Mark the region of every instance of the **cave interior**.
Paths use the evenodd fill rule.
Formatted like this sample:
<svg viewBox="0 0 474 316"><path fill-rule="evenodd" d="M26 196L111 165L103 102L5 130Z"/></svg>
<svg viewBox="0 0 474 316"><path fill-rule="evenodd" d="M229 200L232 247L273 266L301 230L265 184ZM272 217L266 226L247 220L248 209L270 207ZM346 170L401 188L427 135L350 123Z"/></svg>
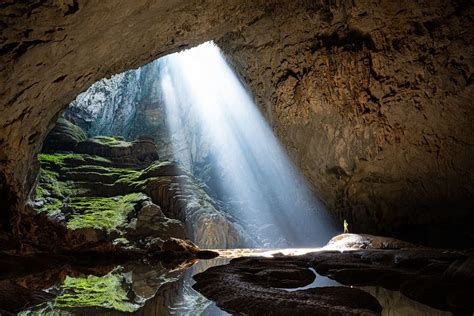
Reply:
<svg viewBox="0 0 474 316"><path fill-rule="evenodd" d="M169 1L5 0L0 5L0 315L45 315L63 313L75 315L267 315L472 315L474 291L474 133L473 129L474 5L469 0L397 1L380 0L256 1L235 0Z"/></svg>

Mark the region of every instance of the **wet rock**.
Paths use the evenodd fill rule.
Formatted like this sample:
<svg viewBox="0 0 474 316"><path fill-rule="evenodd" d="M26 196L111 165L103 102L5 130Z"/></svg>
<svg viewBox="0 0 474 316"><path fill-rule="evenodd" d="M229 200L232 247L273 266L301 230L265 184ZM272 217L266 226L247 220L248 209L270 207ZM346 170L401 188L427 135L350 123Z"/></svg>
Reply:
<svg viewBox="0 0 474 316"><path fill-rule="evenodd" d="M474 280L469 272L460 272L470 266L470 252L417 248L407 248L396 250L365 250L338 252L325 251L308 255L307 259L319 274L326 275L343 284L358 286L379 286L392 290L398 290L407 297L433 307L458 313L472 313L474 309L471 302L465 297L474 297ZM459 271L465 278L458 278L453 271Z"/></svg>
<svg viewBox="0 0 474 316"><path fill-rule="evenodd" d="M277 315L376 315L381 312L381 307L374 297L358 289L342 287L333 287L315 288L290 292L280 288L282 287L293 288L303 286L312 282L314 275L307 267L304 261L294 260L290 257L285 260L253 258L249 259L234 259L227 265L213 267L192 277L197 281L193 288L214 301L221 308L230 313L242 313L250 315L272 314Z"/></svg>
<svg viewBox="0 0 474 316"><path fill-rule="evenodd" d="M333 237L324 248L333 249L393 249L410 248L417 247L416 245L396 239L387 237L376 236L367 234L354 234L346 233Z"/></svg>
<svg viewBox="0 0 474 316"><path fill-rule="evenodd" d="M173 252L178 253L182 252L185 253L196 254L200 252L200 248L195 245L192 241L175 238L170 238L164 242L162 246L162 250L165 251Z"/></svg>

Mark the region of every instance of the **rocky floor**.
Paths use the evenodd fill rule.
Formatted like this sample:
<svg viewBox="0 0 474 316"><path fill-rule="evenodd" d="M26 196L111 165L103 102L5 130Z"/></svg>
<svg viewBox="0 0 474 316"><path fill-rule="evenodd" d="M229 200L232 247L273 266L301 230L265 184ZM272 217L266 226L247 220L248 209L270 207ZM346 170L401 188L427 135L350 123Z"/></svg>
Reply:
<svg viewBox="0 0 474 316"><path fill-rule="evenodd" d="M164 257L115 257L105 256L92 258L88 255L57 255L13 256L2 254L0 261L0 313L8 315L22 311L39 312L69 312L75 315L121 315L126 312L141 315L167 315L175 311L192 311L206 315L220 315L224 312L240 315L418 315L473 315L473 251L445 250L418 247L392 239L366 235L345 234L335 237L327 247L301 255L284 255L296 251L289 249L273 250L237 249L220 251L222 257L200 262L197 256L185 258L168 255L186 246L179 240L165 242L163 249L170 252ZM228 253L246 256L253 253L255 257L242 257L228 261ZM396 248L403 245L409 248ZM198 293L192 291L191 285ZM192 274L195 282L190 279Z"/></svg>
<svg viewBox="0 0 474 316"><path fill-rule="evenodd" d="M307 315L312 312L321 315L366 315L379 314L383 309L373 296L358 288L367 286L378 287L399 292L406 297L439 310L449 311L457 315L471 315L474 311L472 299L474 296L473 251L444 250L416 247L396 249L396 245L406 245L395 240L366 236L360 236L359 243L353 244L354 236L349 234L350 243L354 247L343 250L325 250L294 257L290 257L282 255L271 258L254 257L233 259L228 265L213 267L193 277L197 282L193 288L215 302L221 308L230 313L256 315L266 313L277 315ZM328 287L304 289L290 292L285 289L304 286L313 282L314 278L311 268L319 274L337 281L346 287ZM344 241L344 236L337 236L338 242Z"/></svg>

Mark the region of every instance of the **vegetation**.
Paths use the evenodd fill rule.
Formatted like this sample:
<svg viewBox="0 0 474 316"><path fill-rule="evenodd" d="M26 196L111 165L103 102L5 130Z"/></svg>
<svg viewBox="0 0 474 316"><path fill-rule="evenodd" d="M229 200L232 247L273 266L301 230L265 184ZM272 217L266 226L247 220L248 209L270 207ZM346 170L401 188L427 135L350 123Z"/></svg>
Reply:
<svg viewBox="0 0 474 316"><path fill-rule="evenodd" d="M100 144L115 147L124 147L129 146L132 144L130 142L126 142L122 137L106 136L96 136L90 139L93 141Z"/></svg>
<svg viewBox="0 0 474 316"><path fill-rule="evenodd" d="M41 166L39 183L35 191L35 203L37 211L55 215L62 213L61 217L69 229L92 228L109 231L118 230L126 224L135 207L136 202L142 200L147 196L141 193L131 193L143 191L148 181L152 178L164 175L172 175L183 174L182 170L174 165L169 163L158 162L143 170L136 170L114 166L111 161L102 157L84 154L66 153L43 154L39 155ZM95 137L107 143L121 142L121 140L110 137L101 137Z"/></svg>
<svg viewBox="0 0 474 316"><path fill-rule="evenodd" d="M50 168L60 168L65 167L66 164L75 165L88 164L109 165L113 163L111 161L103 157L84 154L68 153L61 153L47 154L43 153L38 155L38 159L40 160L41 164Z"/></svg>
<svg viewBox="0 0 474 316"><path fill-rule="evenodd" d="M60 288L62 293L51 302L42 304L31 310L21 312L19 315L23 316L32 315L70 315L66 311L69 309L91 307L107 308L123 312L133 312L139 309L140 305L132 302L129 297L126 289L128 285L123 274L118 273L115 271L101 277L95 276L91 276L80 278L71 277L67 276Z"/></svg>
<svg viewBox="0 0 474 316"><path fill-rule="evenodd" d="M99 307L108 308L124 312L135 312L140 306L130 302L127 293L123 287L125 280L124 276L120 274L111 274L100 277L94 276L89 276L85 278L78 278L66 277L63 285L64 293L56 298L54 305L59 308L86 307Z"/></svg>
<svg viewBox="0 0 474 316"><path fill-rule="evenodd" d="M136 203L147 198L143 193L134 193L123 196L118 196L109 198L99 197L76 197L71 199L70 206L73 210L71 215L68 216L67 223L67 227L72 230L82 228L90 228L103 229L109 231L117 229L127 223L128 216L134 211L134 207Z"/></svg>

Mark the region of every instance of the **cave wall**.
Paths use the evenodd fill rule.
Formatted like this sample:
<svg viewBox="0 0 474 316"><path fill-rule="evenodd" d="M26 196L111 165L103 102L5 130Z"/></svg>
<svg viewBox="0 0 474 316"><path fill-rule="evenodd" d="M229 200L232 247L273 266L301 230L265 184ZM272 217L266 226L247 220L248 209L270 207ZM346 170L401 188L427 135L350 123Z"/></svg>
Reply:
<svg viewBox="0 0 474 316"><path fill-rule="evenodd" d="M340 220L348 219L354 231L386 234L438 245L459 244L472 245L474 235L470 227L473 217L473 134L474 109L473 104L473 5L468 1L368 1L336 2L323 8L296 10L290 16L284 8L275 5L270 14L255 22L251 28L227 34L218 42L254 94L275 131L318 194Z"/></svg>
<svg viewBox="0 0 474 316"><path fill-rule="evenodd" d="M26 216L28 195L35 183L39 167L36 156L47 133L51 129L59 114L78 94L100 79L132 68L136 68L161 56L193 46L249 24L253 19L264 14L264 4L244 1L189 1L185 0L163 1L138 0L134 1L45 0L21 1L8 0L0 2L0 100L0 176L6 180L1 191L10 192L8 207L0 210L2 218L9 218L10 228L17 234L22 234L22 214Z"/></svg>
<svg viewBox="0 0 474 316"><path fill-rule="evenodd" d="M61 111L82 91L101 78L139 66L159 57L211 39L216 40L252 92L279 137L316 192L339 219L348 218L354 231L375 232L440 244L449 238L471 244L474 239L469 224L473 216L473 129L472 125L473 9L471 1L291 1L148 1L144 0L128 1L53 0L20 2L10 0L0 3L0 174L3 192L9 192L9 207L0 210L2 218L9 218L10 225L17 232L28 194L37 176L36 155L47 132Z"/></svg>

